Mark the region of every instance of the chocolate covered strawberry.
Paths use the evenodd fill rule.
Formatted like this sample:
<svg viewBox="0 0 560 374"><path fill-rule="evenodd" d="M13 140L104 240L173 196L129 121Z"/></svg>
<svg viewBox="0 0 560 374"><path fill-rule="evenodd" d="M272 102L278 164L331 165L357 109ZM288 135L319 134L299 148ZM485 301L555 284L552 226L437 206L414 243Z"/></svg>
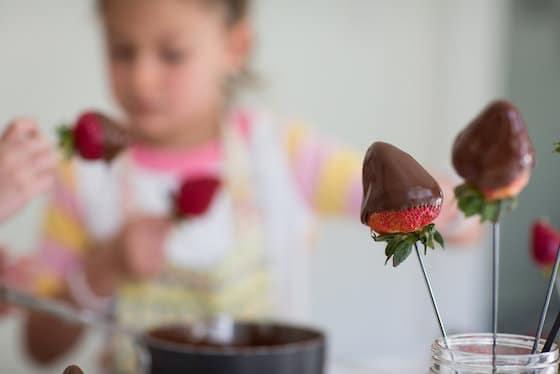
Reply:
<svg viewBox="0 0 560 374"><path fill-rule="evenodd" d="M404 261L410 254L414 245L419 241L427 248L435 248L434 241L438 243L443 247L443 238L435 228L433 222L439 215L443 201L443 193L440 187L433 177L413 158L408 154L389 144L381 142L376 142L368 150L363 165L363 188L364 194L361 211L361 221L370 227L374 240L387 242L386 252L387 262L392 258L395 267Z"/></svg>
<svg viewBox="0 0 560 374"><path fill-rule="evenodd" d="M108 117L100 113L94 112L86 112L79 117L76 123L73 127L63 126L59 129L59 144L68 158L76 154L86 160L104 160L109 162L115 158L121 151L129 145L130 141L130 137L127 131L120 127Z"/></svg>
<svg viewBox="0 0 560 374"><path fill-rule="evenodd" d="M527 184L530 178L531 172L535 164L535 152L526 127L520 112L514 105L506 101L495 101L483 110L457 137L453 146L452 161L456 172L465 179L465 184L458 186L455 190L459 208L468 216L480 215L482 221L498 222L503 206L513 206L517 196Z"/></svg>
<svg viewBox="0 0 560 374"><path fill-rule="evenodd" d="M189 179L183 182L175 196L175 215L179 218L189 218L202 215L207 211L221 186L221 181L215 177L208 176Z"/></svg>
<svg viewBox="0 0 560 374"><path fill-rule="evenodd" d="M552 266L555 262L557 251L560 245L560 232L555 229L551 224L543 220L538 220L533 223L531 230L531 243L532 257L537 264L543 266Z"/></svg>

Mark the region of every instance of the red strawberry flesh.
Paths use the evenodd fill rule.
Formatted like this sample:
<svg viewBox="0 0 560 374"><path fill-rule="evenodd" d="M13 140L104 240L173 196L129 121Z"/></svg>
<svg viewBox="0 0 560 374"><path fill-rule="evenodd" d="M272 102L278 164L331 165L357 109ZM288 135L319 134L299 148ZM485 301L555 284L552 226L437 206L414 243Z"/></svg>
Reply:
<svg viewBox="0 0 560 374"><path fill-rule="evenodd" d="M219 179L215 177L199 177L201 178L186 180L181 186L176 196L176 212L179 216L186 217L199 216L205 213L211 204L214 197L221 185L221 183Z"/></svg>
<svg viewBox="0 0 560 374"><path fill-rule="evenodd" d="M87 160L97 160L103 158L103 153L104 149L103 142L104 137L101 122L99 116L95 113L89 112L82 115L78 120L74 129L74 143L76 151L80 154L80 156Z"/></svg>
<svg viewBox="0 0 560 374"><path fill-rule="evenodd" d="M403 233L408 233L413 232L431 223L439 216L441 209L441 205L435 205L420 207L399 211L392 211L376 213L371 214L368 224L373 231L379 234L390 234L402 232Z"/></svg>
<svg viewBox="0 0 560 374"><path fill-rule="evenodd" d="M533 258L536 263L543 266L553 265L555 261L557 251L560 244L560 233L555 228L545 221L540 220L533 223L532 228L532 235L531 239L532 253Z"/></svg>

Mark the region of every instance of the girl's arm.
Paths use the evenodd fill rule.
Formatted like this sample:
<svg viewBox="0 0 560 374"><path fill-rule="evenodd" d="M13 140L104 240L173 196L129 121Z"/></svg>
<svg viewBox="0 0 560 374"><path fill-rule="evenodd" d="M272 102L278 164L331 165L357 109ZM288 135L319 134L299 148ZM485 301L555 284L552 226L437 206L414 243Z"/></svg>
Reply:
<svg viewBox="0 0 560 374"><path fill-rule="evenodd" d="M310 208L317 214L323 216L344 216L359 219L359 214L362 194L361 173L362 157L357 153L347 148L337 147L333 143L319 137L302 125L293 125L286 128L285 142L291 166L298 186Z"/></svg>
<svg viewBox="0 0 560 374"><path fill-rule="evenodd" d="M301 125L290 125L285 130L285 145L297 185L309 206L319 216L342 216L359 221L362 196L362 168L363 156L349 148L339 147L333 143L321 138ZM481 237L482 229L476 220L466 220L458 210L453 195L453 182L452 178L434 174L445 193L445 200L441 215L436 222L445 239L451 244L466 245L476 243Z"/></svg>
<svg viewBox="0 0 560 374"><path fill-rule="evenodd" d="M75 306L102 313L106 313L118 285L123 281L146 281L157 275L164 266L164 243L172 222L166 217L134 217L125 222L114 237L102 242L94 242L88 237L76 195L75 180L72 167L68 164L62 168L56 185L55 192L47 208L43 244L38 256L38 262L42 264L35 286L37 293L55 298ZM33 313L28 316L25 326L26 347L31 356L37 361L44 364L52 362L74 347L83 332L82 327L66 323L52 316L38 313Z"/></svg>
<svg viewBox="0 0 560 374"><path fill-rule="evenodd" d="M58 173L53 194L47 205L44 223L43 239L36 259L38 268L33 283L35 292L42 296L55 298L73 304L74 303L66 284L66 278L71 272L82 267L88 240L82 221L75 193L75 185L74 170L71 163L66 162L61 165ZM83 329L79 326L68 324L54 317L39 313L29 313L26 318L24 326L25 348L32 358L39 363L46 364L52 362L71 349L79 339Z"/></svg>

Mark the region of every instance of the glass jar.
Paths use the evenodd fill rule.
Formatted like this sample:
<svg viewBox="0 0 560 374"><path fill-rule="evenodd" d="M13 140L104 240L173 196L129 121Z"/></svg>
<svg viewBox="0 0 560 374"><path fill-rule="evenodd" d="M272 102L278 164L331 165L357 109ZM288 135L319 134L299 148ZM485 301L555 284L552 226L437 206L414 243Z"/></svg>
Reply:
<svg viewBox="0 0 560 374"><path fill-rule="evenodd" d="M481 374L485 373L548 374L558 374L559 362L559 354L558 347L554 344L550 353L543 353L531 354L534 338L525 336L504 334L498 334L496 338L496 357L493 359L493 334L452 335L448 339L449 348L442 338L437 339L432 346L432 364L430 374ZM544 344L544 340L542 340L539 349L539 352Z"/></svg>

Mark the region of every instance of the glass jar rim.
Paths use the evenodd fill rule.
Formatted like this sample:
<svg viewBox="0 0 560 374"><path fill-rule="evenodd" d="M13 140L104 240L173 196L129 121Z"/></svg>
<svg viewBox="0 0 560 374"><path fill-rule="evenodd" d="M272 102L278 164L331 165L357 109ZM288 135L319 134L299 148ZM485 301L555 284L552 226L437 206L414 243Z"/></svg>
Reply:
<svg viewBox="0 0 560 374"><path fill-rule="evenodd" d="M486 367L486 364L481 364L492 357L491 353L471 352L455 348L453 346L465 346L469 344L476 346L491 346L493 341L493 333L479 333L475 334L462 334L449 336L447 341L451 347L447 347L446 342L442 337L436 339L432 346L432 351L433 359L444 365L451 366L469 367L482 366ZM557 344L553 344L550 352L530 354L534 341L534 337L512 334L505 334L499 333L497 336L497 345L503 347L523 349L527 349L528 353L496 354L496 361L504 363L504 365L514 367L521 362L527 362L531 363L531 368L537 369L543 367L559 362L559 352ZM539 343L539 353L544 345L545 340L541 339Z"/></svg>

